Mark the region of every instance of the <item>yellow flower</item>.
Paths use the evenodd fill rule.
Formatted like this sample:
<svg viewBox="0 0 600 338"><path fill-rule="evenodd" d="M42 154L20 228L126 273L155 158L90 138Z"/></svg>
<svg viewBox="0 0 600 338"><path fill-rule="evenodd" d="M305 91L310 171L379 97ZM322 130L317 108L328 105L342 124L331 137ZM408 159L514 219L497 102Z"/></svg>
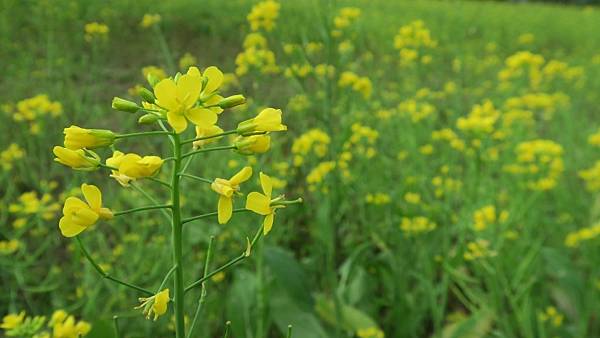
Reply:
<svg viewBox="0 0 600 338"><path fill-rule="evenodd" d="M270 149L270 136L266 135L252 135L254 136L245 137L241 136L237 138L234 144L238 152L244 155L250 155L260 153L264 153Z"/></svg>
<svg viewBox="0 0 600 338"><path fill-rule="evenodd" d="M102 195L100 190L94 185L82 184L81 190L85 198L86 202L76 197L70 197L66 199L63 209L63 216L59 222L59 227L64 237L72 237L77 235L91 226L96 223L98 219L111 219L113 215L110 209L102 207Z"/></svg>
<svg viewBox="0 0 600 338"><path fill-rule="evenodd" d="M260 132L283 131L287 130L287 126L282 124L282 111L279 109L270 108L266 108L259 113L256 117L239 123L237 130L238 133L241 134L252 132Z"/></svg>
<svg viewBox="0 0 600 338"><path fill-rule="evenodd" d="M141 157L140 155L132 153L126 154L119 151L115 151L112 157L107 159L106 162L107 166L115 168L110 176L116 179L122 186L128 186L130 181L141 178L151 177L151 176L155 175L162 165L164 161L159 156L147 156Z"/></svg>
<svg viewBox="0 0 600 338"><path fill-rule="evenodd" d="M65 136L64 143L67 149L75 150L85 148L91 149L108 146L112 144L115 138L115 134L111 130L88 129L81 128L73 125L63 130Z"/></svg>
<svg viewBox="0 0 600 338"><path fill-rule="evenodd" d="M140 24L140 26L144 28L148 28L157 24L160 23L161 19L161 15L159 14L147 14L149 13L145 14L144 15Z"/></svg>
<svg viewBox="0 0 600 338"><path fill-rule="evenodd" d="M273 205L271 203L281 199L282 197L272 200L272 181L270 177L260 172L260 178L261 186L264 193L252 192L247 196L246 204L246 208L260 215L266 216L263 222L263 234L266 235L271 231L273 224L275 212L276 208L284 208L284 205Z"/></svg>
<svg viewBox="0 0 600 338"><path fill-rule="evenodd" d="M225 224L230 220L233 208L233 194L239 192L239 185L249 179L252 174L252 167L245 167L239 171L239 172L229 179L216 178L211 185L211 189L220 195L218 203L218 220L219 224Z"/></svg>
<svg viewBox="0 0 600 338"><path fill-rule="evenodd" d="M86 335L90 332L91 328L90 324L84 321L80 321L76 322L75 317L71 315L67 316L66 312L62 311L56 318L53 314L53 321L51 321L53 329L53 333L52 337L57 338L68 338L81 337Z"/></svg>
<svg viewBox="0 0 600 338"><path fill-rule="evenodd" d="M0 323L0 328L4 329L5 330L10 330L15 328L19 326L23 321L25 317L25 311L22 311L18 314L9 314L3 317L3 321L1 325Z"/></svg>
<svg viewBox="0 0 600 338"><path fill-rule="evenodd" d="M206 126L196 126L196 138L210 137L212 138L208 138L203 140L198 140L193 142L193 146L195 149L203 147L205 145L215 142L223 136L216 137L211 137L220 134L224 133L223 129L215 125L204 127Z"/></svg>
<svg viewBox="0 0 600 338"><path fill-rule="evenodd" d="M150 297L144 298L140 296L139 300L142 304L134 308L139 309L143 308L143 313L146 317L148 320L153 312L154 316L153 320L156 321L158 317L166 313L169 301L170 301L169 293L169 289L165 289Z"/></svg>
<svg viewBox="0 0 600 338"><path fill-rule="evenodd" d="M95 169L99 167L100 163L100 159L98 155L93 152L88 150L84 151L83 149L73 150L58 146L53 147L53 152L56 157L54 160L62 164L70 167L76 170L81 170L90 171Z"/></svg>
<svg viewBox="0 0 600 338"><path fill-rule="evenodd" d="M202 77L199 71L196 67L190 67L187 73L178 78L177 81L169 78L161 80L154 88L154 92L158 101L157 104L167 110L167 121L177 133L181 133L187 128L187 119L197 125L208 126L215 124L217 117L216 113L207 108L201 107L196 105L202 89ZM209 78L203 92L208 91L212 93L220 85L219 81Z"/></svg>

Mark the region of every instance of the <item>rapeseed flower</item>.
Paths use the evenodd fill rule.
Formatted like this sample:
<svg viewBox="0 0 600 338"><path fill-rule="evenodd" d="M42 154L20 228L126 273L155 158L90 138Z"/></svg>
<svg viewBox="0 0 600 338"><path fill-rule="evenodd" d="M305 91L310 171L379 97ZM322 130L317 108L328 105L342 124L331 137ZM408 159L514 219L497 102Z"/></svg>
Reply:
<svg viewBox="0 0 600 338"><path fill-rule="evenodd" d="M261 111L257 116L251 119L242 122L238 124L237 133L242 134L253 132L264 132L283 131L287 130L287 126L282 124L282 111L279 109L270 108L266 108Z"/></svg>
<svg viewBox="0 0 600 338"><path fill-rule="evenodd" d="M263 223L263 234L266 235L271 231L273 224L276 209L286 207L283 205L273 205L273 202L277 202L284 197L279 197L276 199L272 199L272 188L273 186L271 178L262 172L260 174L260 180L263 193L255 192L248 194L246 202L246 208L258 214L265 216Z"/></svg>
<svg viewBox="0 0 600 338"><path fill-rule="evenodd" d="M139 300L142 303L134 309L143 309L143 313L148 320L154 314L153 320L155 321L162 315L166 313L170 299L169 294L169 289L165 289L150 297L140 297Z"/></svg>
<svg viewBox="0 0 600 338"><path fill-rule="evenodd" d="M114 141L116 135L111 130L89 129L85 129L73 125L64 129L64 133L65 137L64 142L65 147L72 150L82 149L83 148L92 149L111 145Z"/></svg>
<svg viewBox="0 0 600 338"><path fill-rule="evenodd" d="M53 152L56 157L54 160L59 163L77 170L90 171L96 169L100 166L100 157L95 153L89 150L85 150L81 149L74 150L65 148L65 147L56 146L53 148Z"/></svg>
<svg viewBox="0 0 600 338"><path fill-rule="evenodd" d="M142 178L153 177L158 171L164 162L159 156L145 156L143 157L134 153L125 154L119 151L115 151L112 157L106 160L106 165L112 168L114 168L110 176L114 178L123 186L129 186L130 181Z"/></svg>
<svg viewBox="0 0 600 338"><path fill-rule="evenodd" d="M250 155L255 154L264 153L270 149L270 135L253 135L251 136L241 136L237 138L234 142L235 147L238 152L244 155Z"/></svg>
<svg viewBox="0 0 600 338"><path fill-rule="evenodd" d="M218 209L218 220L219 224L225 224L230 220L233 208L233 195L239 192L240 188L239 185L249 179L252 174L252 167L245 167L229 179L216 178L211 185L212 190L219 194Z"/></svg>
<svg viewBox="0 0 600 338"><path fill-rule="evenodd" d="M63 209L63 216L59 222L59 227L64 237L74 237L96 223L99 219L103 219L107 220L112 218L113 214L110 209L102 207L102 195L100 190L94 185L82 184L81 189L86 202L76 197L70 197L66 199Z"/></svg>

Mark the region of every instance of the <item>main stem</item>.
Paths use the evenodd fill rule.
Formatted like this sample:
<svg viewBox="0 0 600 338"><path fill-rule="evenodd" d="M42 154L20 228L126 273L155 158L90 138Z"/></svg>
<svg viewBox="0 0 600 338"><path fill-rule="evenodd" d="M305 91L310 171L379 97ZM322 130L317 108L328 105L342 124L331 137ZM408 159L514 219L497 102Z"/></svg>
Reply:
<svg viewBox="0 0 600 338"><path fill-rule="evenodd" d="M178 134L172 136L174 152L173 171L171 184L172 188L171 193L172 215L172 233L173 265L176 266L174 280L174 296L175 318L176 338L185 338L184 307L184 288L182 256L182 226L181 219L179 183L180 179L179 173L181 165L181 141Z"/></svg>

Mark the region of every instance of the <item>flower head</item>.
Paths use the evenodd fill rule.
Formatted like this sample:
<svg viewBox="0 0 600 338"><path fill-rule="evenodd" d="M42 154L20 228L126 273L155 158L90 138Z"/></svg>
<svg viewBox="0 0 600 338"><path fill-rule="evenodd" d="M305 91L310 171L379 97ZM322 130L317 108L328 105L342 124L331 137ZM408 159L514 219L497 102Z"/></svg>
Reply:
<svg viewBox="0 0 600 338"><path fill-rule="evenodd" d="M115 134L111 130L89 129L85 129L73 125L64 129L64 136L65 134L64 144L67 149L75 150L85 148L91 149L108 146L112 144L115 138Z"/></svg>
<svg viewBox="0 0 600 338"><path fill-rule="evenodd" d="M63 209L63 216L59 222L59 227L64 237L74 237L96 223L100 219L110 219L114 216L110 209L102 207L102 195L100 190L94 185L82 184L81 190L85 198L86 202L76 197L70 197L66 199Z"/></svg>
<svg viewBox="0 0 600 338"><path fill-rule="evenodd" d="M238 193L240 189L239 185L249 179L252 174L252 167L245 167L229 179L216 178L211 185L212 190L219 194L218 209L218 220L219 224L226 224L230 219L232 214L233 204L233 197L234 193Z"/></svg>
<svg viewBox="0 0 600 338"><path fill-rule="evenodd" d="M193 142L193 146L195 149L203 147L205 145L215 142L221 138L221 136L217 137L213 137L213 136L224 133L223 129L216 125L206 126L196 126L196 138L207 138L199 140Z"/></svg>
<svg viewBox="0 0 600 338"><path fill-rule="evenodd" d="M142 303L134 309L143 309L143 312L147 319L150 319L151 314L155 314L153 320L156 321L158 317L166 313L168 304L170 300L169 293L169 289L165 289L150 297L140 297L139 300Z"/></svg>
<svg viewBox="0 0 600 338"><path fill-rule="evenodd" d="M261 153L264 153L270 149L270 135L254 135L249 137L241 136L235 140L234 145L239 153L245 155L249 155Z"/></svg>
<svg viewBox="0 0 600 338"><path fill-rule="evenodd" d="M183 132L187 127L188 120L197 125L207 126L212 125L217 121L217 116L215 112L210 109L199 106L197 106L197 102L200 97L201 91L214 90L220 85L213 81L208 81L203 90L202 85L202 77L199 71L196 67L190 67L187 73L174 80L170 78L164 79L157 83L154 89L154 93L157 99L157 104L167 110L167 121L177 133Z"/></svg>
<svg viewBox="0 0 600 338"><path fill-rule="evenodd" d="M128 186L130 181L141 178L151 177L151 176L155 175L162 165L164 160L157 156L142 156L133 153L125 154L119 151L115 151L112 157L107 159L106 162L107 166L117 169L112 171L111 177L115 178L122 186Z"/></svg>
<svg viewBox="0 0 600 338"><path fill-rule="evenodd" d="M19 326L24 320L26 315L25 311L22 311L18 314L11 313L3 317L3 321L0 325L0 329L1 328L5 330L10 330L15 328Z"/></svg>
<svg viewBox="0 0 600 338"><path fill-rule="evenodd" d="M80 170L89 171L93 170L99 167L100 163L100 159L98 155L92 151L80 149L74 150L65 148L65 147L56 146L53 148L53 152L56 157L54 160L57 162L70 167L76 170Z"/></svg>
<svg viewBox="0 0 600 338"><path fill-rule="evenodd" d="M283 131L287 130L287 126L282 124L282 111L279 109L270 108L266 108L259 113L256 117L242 122L238 126L237 131L241 134L252 132L260 132Z"/></svg>
<svg viewBox="0 0 600 338"><path fill-rule="evenodd" d="M246 208L260 215L266 216L263 222L263 232L265 236L271 231L274 219L275 211L278 208L284 208L284 205L273 205L272 202L276 202L284 198L282 196L272 201L272 186L273 186L271 178L262 172L260 174L260 180L263 193L255 192L248 194L246 202Z"/></svg>

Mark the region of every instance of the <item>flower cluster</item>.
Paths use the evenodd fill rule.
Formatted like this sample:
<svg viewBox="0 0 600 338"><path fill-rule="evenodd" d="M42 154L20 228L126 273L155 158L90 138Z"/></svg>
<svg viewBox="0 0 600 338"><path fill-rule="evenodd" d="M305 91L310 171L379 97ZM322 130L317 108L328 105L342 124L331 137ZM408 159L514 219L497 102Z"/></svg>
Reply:
<svg viewBox="0 0 600 338"><path fill-rule="evenodd" d="M320 129L310 129L294 140L292 147L292 152L294 156L293 162L294 166L300 166L304 163L307 156L312 153L319 159L324 157L327 153L329 145L331 141L329 135Z"/></svg>
<svg viewBox="0 0 600 338"><path fill-rule="evenodd" d="M252 8L250 13L247 15L247 19L250 25L252 31L257 31L262 28L266 31L271 31L274 27L277 19L279 15L280 5L277 1L270 0L266 0L258 3Z"/></svg>
<svg viewBox="0 0 600 338"><path fill-rule="evenodd" d="M600 236L600 222L599 222L589 227L583 228L568 234L565 239L565 245L568 247L578 247L582 241L583 242L588 241Z"/></svg>
<svg viewBox="0 0 600 338"><path fill-rule="evenodd" d="M600 160L596 161L594 165L588 169L580 170L578 174L584 180L586 185L586 189L592 192L600 191Z"/></svg>
<svg viewBox="0 0 600 338"><path fill-rule="evenodd" d="M391 203L391 198L389 194L380 192L376 192L378 193L368 193L365 198L366 203L369 204L378 205L382 205Z"/></svg>
<svg viewBox="0 0 600 338"><path fill-rule="evenodd" d="M87 23L84 27L84 31L85 33L84 37L86 41L91 42L95 40L102 39L106 39L108 35L109 31L109 27L105 24L96 22Z"/></svg>
<svg viewBox="0 0 600 338"><path fill-rule="evenodd" d="M0 153L0 164L3 170L7 171L12 169L14 162L18 160L23 158L25 154L24 150L15 143L11 143L7 148Z"/></svg>
<svg viewBox="0 0 600 338"><path fill-rule="evenodd" d="M369 327L371 328L359 329L356 333L356 335L360 338L384 338L385 336L384 332L378 328L376 327Z"/></svg>
<svg viewBox="0 0 600 338"><path fill-rule="evenodd" d="M496 252L490 249L490 245L489 241L481 239L471 242L467 243L467 251L463 253L464 260L471 261L483 258L492 257L496 256L497 254Z"/></svg>
<svg viewBox="0 0 600 338"><path fill-rule="evenodd" d="M495 206L491 205L487 205L477 210L473 214L473 226L474 230L478 231L482 231L486 229L490 225L501 223L505 222L509 217L509 213L505 210L503 210L498 213Z"/></svg>
<svg viewBox="0 0 600 338"><path fill-rule="evenodd" d="M367 77L362 77L350 71L346 71L341 73L338 82L338 86L341 88L349 88L358 93L362 95L364 99L370 99L373 90L371 80Z"/></svg>
<svg viewBox="0 0 600 338"><path fill-rule="evenodd" d="M403 217L401 221L400 228L407 236L413 236L425 233L432 231L437 228L437 224L424 216L419 216L410 218L408 217Z"/></svg>
<svg viewBox="0 0 600 338"><path fill-rule="evenodd" d="M359 18L361 14L361 9L354 7L344 7L339 10L338 15L334 16L333 23L335 29L331 32L333 37L341 37L345 29L349 27Z"/></svg>
<svg viewBox="0 0 600 338"><path fill-rule="evenodd" d="M42 127L43 117L48 116L56 118L62 114L63 108L61 102L50 100L49 96L45 94L40 94L29 98L27 98L17 102L15 106L7 105L4 108L7 113L12 114L13 119L18 122L25 122L29 123L30 133L36 135L40 132Z"/></svg>
<svg viewBox="0 0 600 338"><path fill-rule="evenodd" d="M555 187L559 178L564 170L564 166L562 158L563 150L562 146L550 140L537 139L537 140L522 142L518 144L515 150L517 157L517 163L506 165L503 169L509 173L523 175L528 178L527 183L528 188L535 190L549 190Z"/></svg>
<svg viewBox="0 0 600 338"><path fill-rule="evenodd" d="M421 62L425 64L431 62L431 56L425 54L427 50L437 47L437 41L433 39L429 30L421 20L416 20L400 28L397 34L394 38L394 48L399 51L400 60L400 64L406 66L411 64L420 59Z"/></svg>
<svg viewBox="0 0 600 338"><path fill-rule="evenodd" d="M564 319L564 316L558 312L558 310L553 306L548 306L545 310L545 311L539 313L538 317L541 322L549 322L555 327L559 327L561 326Z"/></svg>
<svg viewBox="0 0 600 338"><path fill-rule="evenodd" d="M11 313L5 316L1 325L0 323L0 328L4 330L7 336L43 338L77 338L86 336L90 332L92 327L88 322L81 320L77 321L74 316L69 314L63 310L55 310L46 326L46 317L42 316L37 316L31 317L26 315L25 310L18 313Z"/></svg>
<svg viewBox="0 0 600 338"><path fill-rule="evenodd" d="M141 28L148 28L156 25L161 22L161 15L159 14L153 14L145 13L140 23Z"/></svg>

